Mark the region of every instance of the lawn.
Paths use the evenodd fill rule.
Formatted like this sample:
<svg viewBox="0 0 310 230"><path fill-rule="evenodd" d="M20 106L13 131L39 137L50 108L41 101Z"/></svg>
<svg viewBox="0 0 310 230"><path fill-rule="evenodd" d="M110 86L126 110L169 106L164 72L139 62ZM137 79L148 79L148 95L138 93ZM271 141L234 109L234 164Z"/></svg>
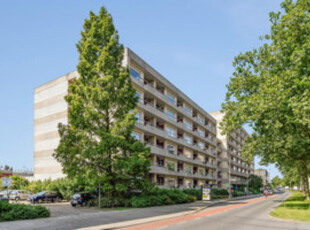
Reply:
<svg viewBox="0 0 310 230"><path fill-rule="evenodd" d="M283 219L293 220L302 221L306 221L310 222L310 201L307 201L303 193L294 192L296 193L292 193L290 197L279 206L273 211L270 214L271 216Z"/></svg>

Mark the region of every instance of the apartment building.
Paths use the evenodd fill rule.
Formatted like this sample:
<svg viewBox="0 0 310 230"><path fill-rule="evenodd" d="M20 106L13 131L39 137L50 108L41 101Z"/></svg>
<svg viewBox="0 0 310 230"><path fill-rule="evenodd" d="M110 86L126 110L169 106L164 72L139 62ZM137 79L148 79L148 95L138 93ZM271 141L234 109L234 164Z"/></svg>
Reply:
<svg viewBox="0 0 310 230"><path fill-rule="evenodd" d="M216 127L216 120L137 55L127 47L125 51L123 64L129 67L131 79L139 97L137 118L138 120L133 135L151 148L151 158L152 164L149 176L150 181L157 183L160 187L169 188L197 188L203 185L217 185ZM71 79L78 77L78 73L75 71L45 84L35 89L34 103L34 179L54 179L63 177L61 166L52 156L59 142L57 123L67 123L67 105L64 99Z"/></svg>
<svg viewBox="0 0 310 230"><path fill-rule="evenodd" d="M222 131L219 126L219 125L225 115L219 111L209 113L216 119L217 123L217 153L218 159L217 163L218 169L217 175L218 179L218 188L227 188L230 184L232 189L236 189L244 184L248 184L248 178L250 174L254 174L254 159L251 163L247 163L244 158L241 154L241 149L244 144L248 134L243 128L236 130L231 133L230 137L221 133Z"/></svg>
<svg viewBox="0 0 310 230"><path fill-rule="evenodd" d="M262 181L264 187L268 185L269 184L270 184L269 172L265 169L259 168L260 169L255 169L254 174L260 177L261 177Z"/></svg>

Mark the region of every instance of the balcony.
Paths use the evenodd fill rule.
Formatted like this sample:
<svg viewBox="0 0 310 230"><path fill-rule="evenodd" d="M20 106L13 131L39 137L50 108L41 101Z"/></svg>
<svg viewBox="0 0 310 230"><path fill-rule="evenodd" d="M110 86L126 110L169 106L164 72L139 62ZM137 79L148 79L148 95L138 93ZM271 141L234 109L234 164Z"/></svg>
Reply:
<svg viewBox="0 0 310 230"><path fill-rule="evenodd" d="M184 108L175 104L174 104L168 100L167 95L157 89L151 84L149 83L145 80L141 78L139 79L137 79L133 77L131 77L133 83L143 88L148 92L150 93L158 99L159 99L165 102L166 104L171 106L182 114L196 123L200 125L215 135L216 135L215 129L210 127L209 125L202 125L197 117L190 116L185 110Z"/></svg>

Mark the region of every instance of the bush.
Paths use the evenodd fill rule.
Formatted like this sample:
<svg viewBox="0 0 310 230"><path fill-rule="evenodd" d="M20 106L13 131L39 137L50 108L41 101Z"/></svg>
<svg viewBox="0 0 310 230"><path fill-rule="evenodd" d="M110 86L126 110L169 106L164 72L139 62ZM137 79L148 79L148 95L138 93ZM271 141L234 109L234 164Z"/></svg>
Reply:
<svg viewBox="0 0 310 230"><path fill-rule="evenodd" d="M184 193L188 195L193 196L197 199L195 200L201 200L202 198L201 189L187 189L183 190Z"/></svg>
<svg viewBox="0 0 310 230"><path fill-rule="evenodd" d="M216 196L227 196L229 195L228 190L224 189L221 189L215 188L211 190L211 194L213 198L214 194Z"/></svg>
<svg viewBox="0 0 310 230"><path fill-rule="evenodd" d="M233 197L244 196L244 192L237 191L233 191Z"/></svg>
<svg viewBox="0 0 310 230"><path fill-rule="evenodd" d="M42 206L36 206L20 204L9 204L8 202L0 201L0 222L4 221L23 220L28 219L32 219L48 217L50 216L50 211L44 207Z"/></svg>

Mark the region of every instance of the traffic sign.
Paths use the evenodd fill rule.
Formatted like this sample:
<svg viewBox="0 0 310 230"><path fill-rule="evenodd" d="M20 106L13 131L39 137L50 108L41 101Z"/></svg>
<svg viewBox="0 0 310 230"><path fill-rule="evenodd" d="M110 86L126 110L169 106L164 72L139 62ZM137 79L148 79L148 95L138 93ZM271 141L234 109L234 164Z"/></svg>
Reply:
<svg viewBox="0 0 310 230"><path fill-rule="evenodd" d="M2 187L7 187L12 186L12 178L8 177L5 177L1 178L1 181Z"/></svg>

